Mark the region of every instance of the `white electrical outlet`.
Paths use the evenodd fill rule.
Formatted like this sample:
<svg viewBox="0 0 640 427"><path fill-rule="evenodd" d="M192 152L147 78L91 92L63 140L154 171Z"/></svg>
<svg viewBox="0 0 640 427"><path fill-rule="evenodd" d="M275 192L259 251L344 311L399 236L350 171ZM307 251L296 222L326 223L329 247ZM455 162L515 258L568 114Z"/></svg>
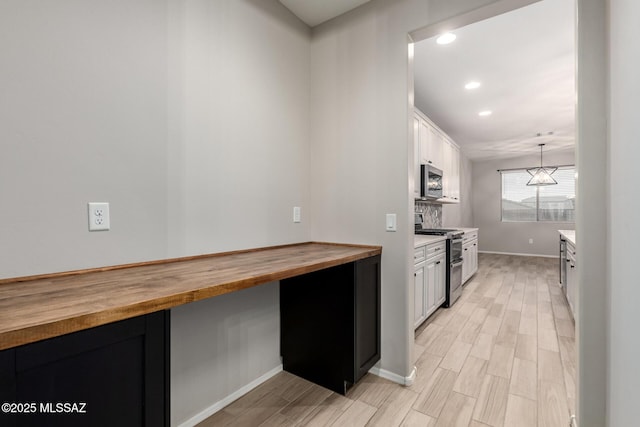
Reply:
<svg viewBox="0 0 640 427"><path fill-rule="evenodd" d="M529 244L533 244L533 238L529 238Z"/></svg>
<svg viewBox="0 0 640 427"><path fill-rule="evenodd" d="M92 202L88 204L89 231L100 231L109 230L110 226L109 203L103 202Z"/></svg>
<svg viewBox="0 0 640 427"><path fill-rule="evenodd" d="M294 207L293 210L293 222L296 223L300 223L301 221L301 208L299 207Z"/></svg>

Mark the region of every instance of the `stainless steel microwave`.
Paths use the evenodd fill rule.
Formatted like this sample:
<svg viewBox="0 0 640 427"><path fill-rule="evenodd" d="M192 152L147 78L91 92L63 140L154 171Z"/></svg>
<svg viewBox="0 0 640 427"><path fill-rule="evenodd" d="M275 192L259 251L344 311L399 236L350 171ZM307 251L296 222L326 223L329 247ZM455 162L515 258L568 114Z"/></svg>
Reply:
<svg viewBox="0 0 640 427"><path fill-rule="evenodd" d="M443 171L429 164L420 164L420 198L427 200L435 200L443 197Z"/></svg>

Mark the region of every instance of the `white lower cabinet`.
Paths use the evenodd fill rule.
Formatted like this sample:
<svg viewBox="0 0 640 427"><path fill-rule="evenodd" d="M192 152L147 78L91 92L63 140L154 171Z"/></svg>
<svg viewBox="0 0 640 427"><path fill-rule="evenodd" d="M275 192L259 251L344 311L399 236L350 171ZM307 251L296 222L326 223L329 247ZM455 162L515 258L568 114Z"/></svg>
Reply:
<svg viewBox="0 0 640 427"><path fill-rule="evenodd" d="M462 255L463 260L462 273L462 281L463 285L467 281L477 272L478 266L478 232L466 233L463 238Z"/></svg>
<svg viewBox="0 0 640 427"><path fill-rule="evenodd" d="M567 248L566 261L567 265L566 290L566 295L572 314L575 319L576 306L575 308L576 299L577 277L577 273L576 252L575 247L571 243L567 242Z"/></svg>
<svg viewBox="0 0 640 427"><path fill-rule="evenodd" d="M446 280L446 271L445 267L446 261L446 255L444 253L427 260L427 287L428 291L427 312L427 318L434 312L445 302Z"/></svg>
<svg viewBox="0 0 640 427"><path fill-rule="evenodd" d="M414 328L417 328L426 318L426 307L425 302L426 292L426 275L425 273L426 261L424 261L419 264L415 265L414 278Z"/></svg>
<svg viewBox="0 0 640 427"><path fill-rule="evenodd" d="M421 324L445 302L446 297L445 293L446 289L446 271L445 267L446 261L446 250L445 242L440 242L416 248L416 254L424 248L424 252L428 254L426 259L418 258L419 262L415 263L414 274L414 328L417 328Z"/></svg>

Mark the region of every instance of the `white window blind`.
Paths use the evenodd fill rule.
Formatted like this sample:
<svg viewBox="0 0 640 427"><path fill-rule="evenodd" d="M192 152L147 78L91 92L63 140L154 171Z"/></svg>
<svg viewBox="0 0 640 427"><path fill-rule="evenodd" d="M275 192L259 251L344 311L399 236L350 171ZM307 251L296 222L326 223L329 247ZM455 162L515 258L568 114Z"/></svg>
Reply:
<svg viewBox="0 0 640 427"><path fill-rule="evenodd" d="M574 222L575 218L575 167L564 167L558 169L552 176L558 183L557 185L541 186L527 186L526 183L531 179L531 175L525 170L519 170L501 171L502 185L502 221L507 222L517 221L528 222L543 221L566 222Z"/></svg>

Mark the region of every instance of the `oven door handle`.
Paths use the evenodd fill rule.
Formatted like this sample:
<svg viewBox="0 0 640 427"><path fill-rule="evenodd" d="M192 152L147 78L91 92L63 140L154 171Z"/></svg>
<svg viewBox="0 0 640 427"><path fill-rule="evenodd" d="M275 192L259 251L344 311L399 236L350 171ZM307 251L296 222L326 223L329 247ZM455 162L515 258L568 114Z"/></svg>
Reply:
<svg viewBox="0 0 640 427"><path fill-rule="evenodd" d="M455 261L451 263L451 266L452 268L457 267L462 265L464 261L462 260L458 260L460 261Z"/></svg>

